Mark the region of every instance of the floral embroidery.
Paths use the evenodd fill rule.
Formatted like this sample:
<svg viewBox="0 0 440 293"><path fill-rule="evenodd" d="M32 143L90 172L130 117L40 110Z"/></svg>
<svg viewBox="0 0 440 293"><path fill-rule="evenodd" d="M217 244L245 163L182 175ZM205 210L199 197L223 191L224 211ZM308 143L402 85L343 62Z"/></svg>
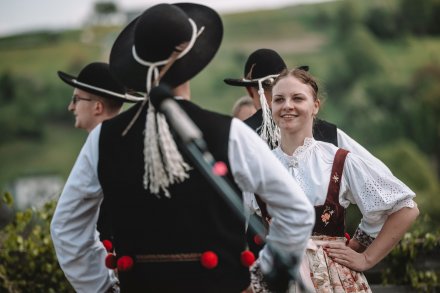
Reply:
<svg viewBox="0 0 440 293"><path fill-rule="evenodd" d="M332 180L336 183L338 183L339 179L340 179L337 173L335 172L336 173L332 176Z"/></svg>
<svg viewBox="0 0 440 293"><path fill-rule="evenodd" d="M321 219L324 224L326 224L323 226L327 226L330 221L332 215L333 215L335 211L331 209L328 205L326 205L324 210L321 216Z"/></svg>

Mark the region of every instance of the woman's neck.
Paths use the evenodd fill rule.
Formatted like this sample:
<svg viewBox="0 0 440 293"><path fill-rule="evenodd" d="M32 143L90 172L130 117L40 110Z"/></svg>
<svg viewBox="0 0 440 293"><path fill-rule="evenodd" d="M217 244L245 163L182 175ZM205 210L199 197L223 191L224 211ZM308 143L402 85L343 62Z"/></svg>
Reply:
<svg viewBox="0 0 440 293"><path fill-rule="evenodd" d="M304 144L305 138L309 137L310 138L314 137L313 136L312 131L299 132L291 133L284 131L281 130L281 137L280 146L284 153L291 155L295 152L296 149Z"/></svg>

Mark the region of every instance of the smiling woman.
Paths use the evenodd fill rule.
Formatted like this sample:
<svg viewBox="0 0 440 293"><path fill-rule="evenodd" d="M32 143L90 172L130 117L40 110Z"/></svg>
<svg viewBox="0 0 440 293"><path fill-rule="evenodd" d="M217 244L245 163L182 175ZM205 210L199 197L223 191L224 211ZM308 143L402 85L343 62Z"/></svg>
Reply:
<svg viewBox="0 0 440 293"><path fill-rule="evenodd" d="M274 121L280 129L281 137L277 148L272 151L299 183L308 198L315 207L315 225L303 261L301 274L305 284L315 288L316 292L325 292L329 288L334 288L338 292L371 292L368 282L362 272L371 268L384 258L398 242L416 219L419 212L416 204L413 200L415 194L403 183L375 161L364 158L332 144L314 140L313 135L313 124L320 107L317 83L311 74L303 69L284 70L275 81L272 88L272 113ZM362 220L352 238L346 233L345 220L345 211L350 204L357 204L362 214Z"/></svg>

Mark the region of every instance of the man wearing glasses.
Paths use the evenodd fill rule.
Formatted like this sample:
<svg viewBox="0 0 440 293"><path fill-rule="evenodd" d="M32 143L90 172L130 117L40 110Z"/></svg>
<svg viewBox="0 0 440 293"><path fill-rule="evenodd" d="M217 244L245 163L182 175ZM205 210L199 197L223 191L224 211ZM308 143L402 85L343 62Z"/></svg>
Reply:
<svg viewBox="0 0 440 293"><path fill-rule="evenodd" d="M58 70L59 77L68 84L74 87L74 91L71 101L68 106L68 110L74 114L75 118L75 127L83 129L89 132L100 123L115 116L119 113L124 102L135 102L140 99L126 94L124 87L115 80L110 74L107 63L98 62L94 62L85 66L81 71L77 77L72 76Z"/></svg>
<svg viewBox="0 0 440 293"><path fill-rule="evenodd" d="M73 95L67 109L75 115L75 128L85 129L88 133L99 124L104 121L118 115L124 102L129 102L133 103L140 100L139 98L126 94L124 87L111 76L108 64L100 62L94 62L87 65L82 69L77 77L58 71L58 74L61 80L74 87ZM101 206L97 229L100 234L101 241L112 239L111 227L109 225L109 220L110 215L106 212L105 203L104 201Z"/></svg>

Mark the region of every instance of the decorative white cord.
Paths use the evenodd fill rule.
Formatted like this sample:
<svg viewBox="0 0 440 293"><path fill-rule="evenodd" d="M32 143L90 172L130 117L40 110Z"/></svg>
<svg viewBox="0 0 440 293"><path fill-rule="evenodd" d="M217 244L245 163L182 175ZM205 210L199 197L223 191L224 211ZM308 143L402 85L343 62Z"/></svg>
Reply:
<svg viewBox="0 0 440 293"><path fill-rule="evenodd" d="M151 89L151 80L156 80L159 75L158 66L164 65L168 63L170 59L163 60L154 62L150 62L145 60L138 56L134 44L132 48L132 53L135 60L140 64L149 67L148 69L146 81L146 86L147 94ZM192 48L198 36L203 32L204 28L203 26L200 30L201 31L197 31L197 27L194 21L189 17L189 21L192 27L192 35L190 40L186 48L178 55L177 59L179 59L186 55ZM152 78L154 74L154 79Z"/></svg>
<svg viewBox="0 0 440 293"><path fill-rule="evenodd" d="M72 82L75 84L91 89L104 93L109 94L113 96L131 101L141 101L145 99L145 97L137 97L126 93L122 94L108 90L98 87L93 86L79 81L75 79L72 79Z"/></svg>
<svg viewBox="0 0 440 293"><path fill-rule="evenodd" d="M279 76L277 75L271 75L255 80L258 81L258 92L262 109L262 116L263 120L262 124L260 128L260 136L263 140L267 142L269 146L273 149L277 146L280 138L280 129L275 123L272 117L271 111L264 93L264 89L262 83L266 80L273 79Z"/></svg>
<svg viewBox="0 0 440 293"><path fill-rule="evenodd" d="M171 197L168 188L172 184L184 181L189 177L188 172L191 168L183 159L172 136L168 125L165 118L162 114L156 112L153 105L150 102L147 114L144 138L144 167L145 171L143 179L144 188L159 197L159 193L162 191L166 197ZM183 57L191 50L200 34L204 31L204 26L198 31L195 23L192 19L188 19L192 27L192 34L191 39L186 46L184 50L174 59L171 57L165 60L154 62L149 62L144 60L138 56L135 46L132 47L132 53L135 60L140 64L149 67L147 72L146 83L146 93L150 92L153 80L157 84L159 83L160 73L158 67L165 64L164 69L169 62L172 62Z"/></svg>

